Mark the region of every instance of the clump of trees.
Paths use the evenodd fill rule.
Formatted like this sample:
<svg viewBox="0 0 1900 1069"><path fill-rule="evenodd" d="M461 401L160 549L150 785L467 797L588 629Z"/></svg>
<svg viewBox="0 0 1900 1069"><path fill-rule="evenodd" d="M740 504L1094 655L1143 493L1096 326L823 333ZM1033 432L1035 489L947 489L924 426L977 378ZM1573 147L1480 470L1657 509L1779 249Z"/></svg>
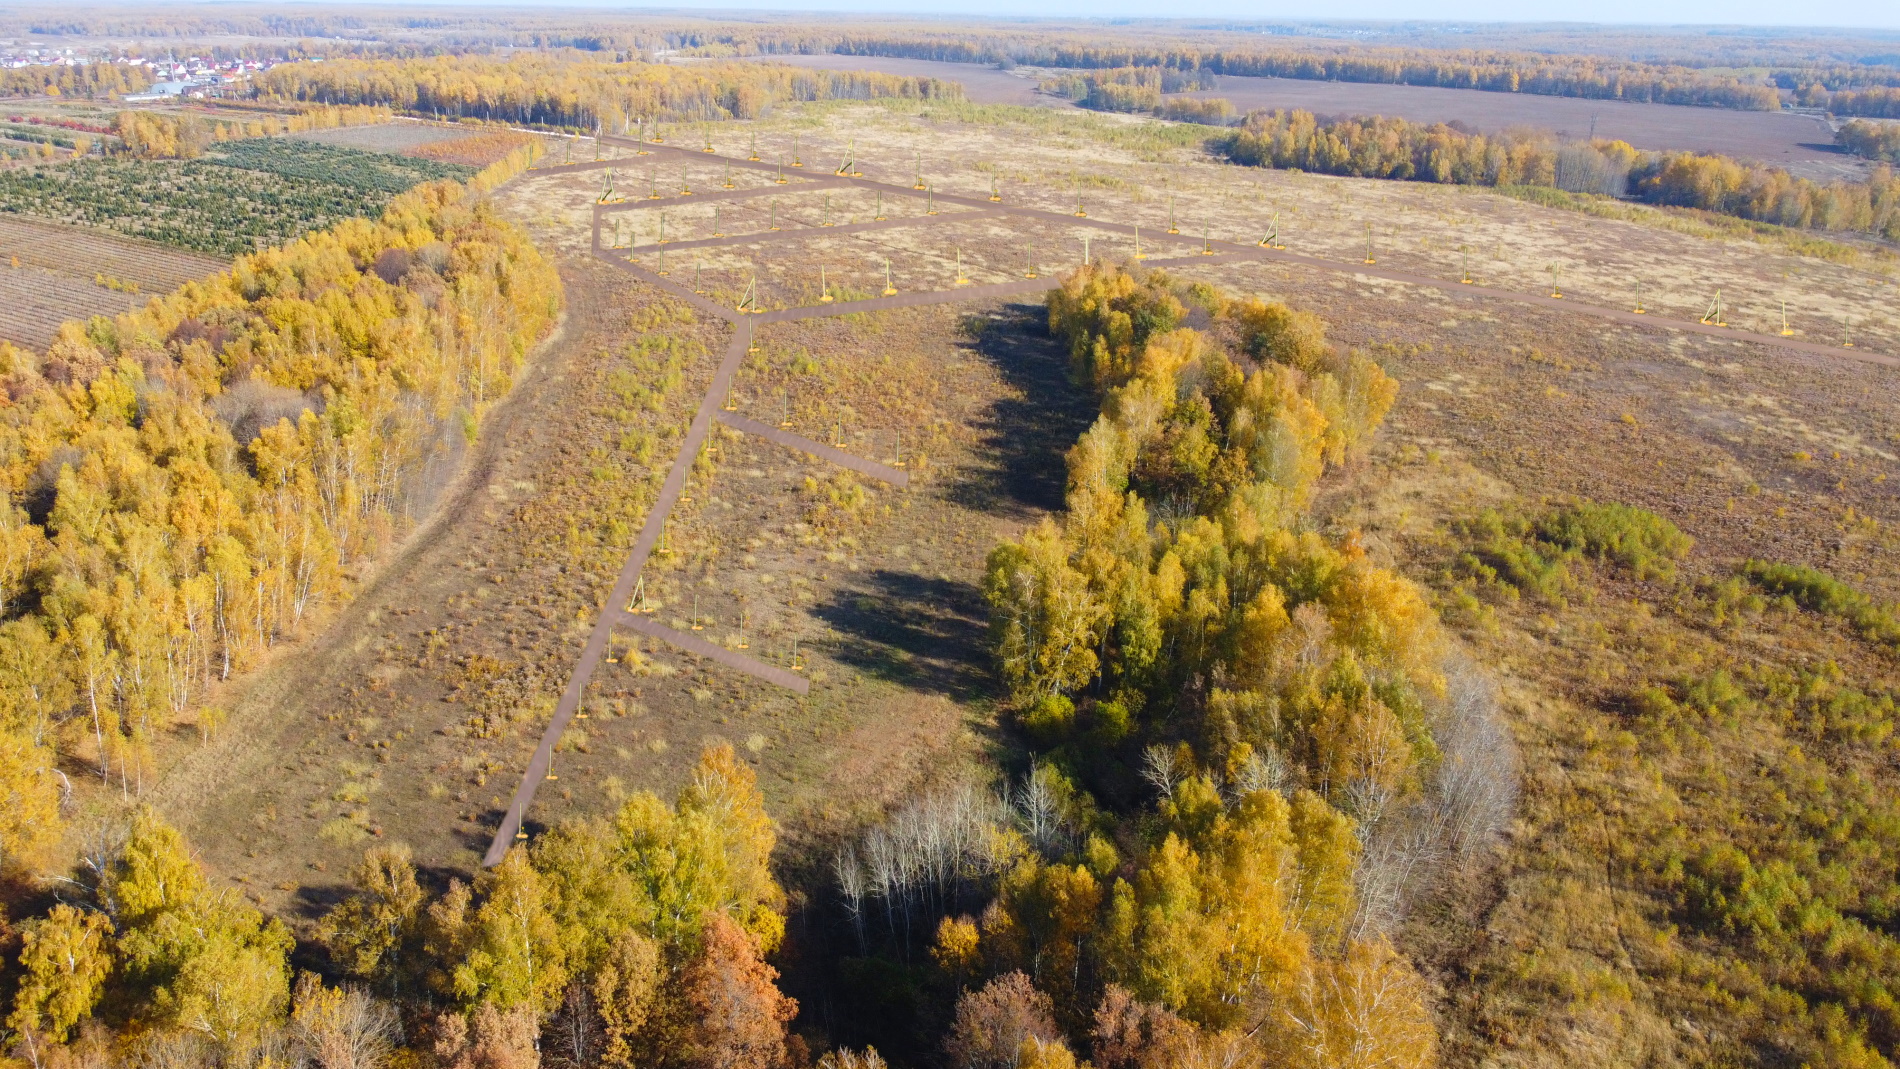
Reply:
<svg viewBox="0 0 1900 1069"><path fill-rule="evenodd" d="M0 808L0 847L9 863L36 862L58 836L57 802L67 786L59 766L82 766L130 794L143 786L152 738L193 713L208 692L346 593L350 576L410 527L432 490L430 467L509 389L530 345L550 330L563 300L557 274L527 238L461 185L443 181L397 196L380 219L358 219L237 261L230 271L187 286L116 319L66 324L45 354L0 347L0 642L0 781L15 801Z"/></svg>
<svg viewBox="0 0 1900 1069"><path fill-rule="evenodd" d="M1545 186L1580 192L1636 197L1649 203L1700 209L1783 226L1900 236L1900 181L1888 167L1879 167L1864 181L1836 181L1823 185L1776 168L1697 153L1641 153L1619 140L1564 145L1548 134L1513 133L1491 138L1450 123L1428 125L1379 116L1321 121L1303 110L1252 114L1226 142L1228 156L1241 164L1353 176L1492 186Z"/></svg>
<svg viewBox="0 0 1900 1069"><path fill-rule="evenodd" d="M1836 132L1834 144L1850 152L1868 159L1891 164L1900 162L1900 122L1875 123L1862 120L1853 120L1846 123Z"/></svg>
<svg viewBox="0 0 1900 1069"><path fill-rule="evenodd" d="M1180 121L1221 122L1233 114L1231 102L1189 98L1166 100L1163 95L1210 88L1215 84L1215 76L1209 71L1185 71L1159 66L1128 66L1044 79L1039 84L1040 91L1066 97L1089 109L1124 112L1145 112Z"/></svg>
<svg viewBox="0 0 1900 1069"><path fill-rule="evenodd" d="M439 896L424 891L405 847L373 847L350 875L348 895L321 921L320 939L345 986L327 987L309 972L292 981L291 938L284 926L210 884L180 835L149 809L140 809L120 838L105 833L81 864L70 899L22 926L18 985L6 1023L18 1051L35 1066L89 1064L101 1059L176 1066L256 1066L312 1063L325 1069L371 1069L430 1056L441 1066L532 1069L545 1057L585 1066L765 1067L806 1060L785 1029L797 1006L776 988L776 972L762 960L784 937L784 895L766 867L776 837L751 771L725 745L706 750L674 805L641 792L610 818L558 827L531 850L518 847L471 886L453 880Z"/></svg>
<svg viewBox="0 0 1900 1069"><path fill-rule="evenodd" d="M1493 691L1481 675L1453 654L1420 590L1369 559L1353 538L1331 541L1311 531L1308 508L1323 472L1356 461L1396 397L1396 383L1368 357L1329 344L1324 323L1310 313L1104 264L1069 274L1047 300L1051 332L1068 342L1074 373L1102 396L1101 416L1069 452L1067 510L991 553L986 579L994 649L1017 725L1035 755L1027 772L1001 792L953 783L914 801L842 848L833 863L843 919L857 952L838 968L851 1038L917 1054L939 1041L955 1066L1068 1065L1091 1055L1096 1066L1432 1064L1436 1041L1421 980L1389 938L1423 888L1481 858L1512 812L1516 771ZM1207 312L1207 329L1183 327L1190 304Z"/></svg>
<svg viewBox="0 0 1900 1069"><path fill-rule="evenodd" d="M865 72L810 71L778 65L738 64L673 65L604 61L592 53L560 51L498 56L464 55L408 59L338 59L319 64L284 64L258 76L254 84L262 99L348 105L378 105L409 113L618 132L629 121L693 121L760 118L775 104L794 101L880 98L961 99L961 85L932 79Z"/></svg>

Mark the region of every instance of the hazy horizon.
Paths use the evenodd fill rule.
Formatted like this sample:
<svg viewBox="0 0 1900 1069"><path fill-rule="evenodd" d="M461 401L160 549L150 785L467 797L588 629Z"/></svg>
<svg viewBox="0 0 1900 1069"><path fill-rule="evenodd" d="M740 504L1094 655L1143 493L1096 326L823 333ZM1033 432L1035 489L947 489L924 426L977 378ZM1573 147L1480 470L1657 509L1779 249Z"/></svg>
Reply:
<svg viewBox="0 0 1900 1069"><path fill-rule="evenodd" d="M678 2L661 5L629 5L617 0L560 0L551 4L513 0L412 0L407 6L380 0L292 0L284 6L332 6L340 4L380 7L422 6L485 7L517 10L595 8L625 13L792 14L801 13L1023 19L1055 18L1099 20L1213 18L1248 22L1415 22L1445 24L1544 25L1697 29L1751 28L1832 31L1900 31L1900 4L1890 0L1848 0L1832 6L1827 22L1793 19L1788 5L1761 0L1586 0L1565 10L1563 18L1525 17L1523 4L1507 0L1338 0L1319 18L1308 5L1255 3L1238 0L1185 0L1160 11L1148 0L1045 0L1032 15L1005 0L930 0L896 5L885 0L751 0L746 4ZM214 6L206 0L158 0L154 6Z"/></svg>

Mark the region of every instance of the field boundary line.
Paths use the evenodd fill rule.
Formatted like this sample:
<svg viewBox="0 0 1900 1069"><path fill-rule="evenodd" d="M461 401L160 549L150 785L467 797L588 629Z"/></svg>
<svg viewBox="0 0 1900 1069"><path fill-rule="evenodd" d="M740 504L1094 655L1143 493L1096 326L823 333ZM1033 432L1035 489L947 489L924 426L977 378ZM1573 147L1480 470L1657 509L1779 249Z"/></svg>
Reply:
<svg viewBox="0 0 1900 1069"><path fill-rule="evenodd" d="M776 185L739 190L717 189L709 192L667 196L658 198L645 197L595 204L595 212L602 214L684 206L714 201L729 202L837 187L845 184L843 179L829 179L818 176L801 176L799 181L780 186Z"/></svg>
<svg viewBox="0 0 1900 1069"><path fill-rule="evenodd" d="M562 164L546 167L530 167L521 174L538 176L547 175L569 174L633 163L633 159L617 158L612 160L588 161L570 164Z"/></svg>
<svg viewBox="0 0 1900 1069"><path fill-rule="evenodd" d="M499 864L519 833L527 809L551 765L554 749L580 705L581 696L608 644L615 624L619 619L681 493L732 379L748 352L752 330L736 323L733 335L667 475L585 645L546 729L482 864L487 868Z"/></svg>
<svg viewBox="0 0 1900 1069"><path fill-rule="evenodd" d="M908 472L853 455L816 441L722 409L714 416L718 421L737 430L757 436L793 450L804 452L835 464L901 487L909 484Z"/></svg>
<svg viewBox="0 0 1900 1069"><path fill-rule="evenodd" d="M631 246L625 248L611 247L616 251L653 253L665 248L674 250L710 248L761 243L768 241L860 233L998 216L1004 214L994 210L961 211L941 217L911 217L822 226L809 226L720 237Z"/></svg>
<svg viewBox="0 0 1900 1069"><path fill-rule="evenodd" d="M749 657L688 633L668 627L634 613L622 610L619 624L630 630L647 635L803 695L809 694L809 681L802 675Z"/></svg>

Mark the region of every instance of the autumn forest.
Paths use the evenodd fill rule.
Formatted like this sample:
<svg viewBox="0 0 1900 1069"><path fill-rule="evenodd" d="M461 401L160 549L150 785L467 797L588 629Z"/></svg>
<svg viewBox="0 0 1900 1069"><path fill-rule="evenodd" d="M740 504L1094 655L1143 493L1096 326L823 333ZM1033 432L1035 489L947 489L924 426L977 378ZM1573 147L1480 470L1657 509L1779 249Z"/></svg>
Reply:
<svg viewBox="0 0 1900 1069"><path fill-rule="evenodd" d="M0 1069L1412 1069L1542 1065L1882 1069L1900 1060L1899 777L1900 513L1894 512L1900 73L1889 31L1026 20L311 8L191 7L2 12L0 148Z"/></svg>

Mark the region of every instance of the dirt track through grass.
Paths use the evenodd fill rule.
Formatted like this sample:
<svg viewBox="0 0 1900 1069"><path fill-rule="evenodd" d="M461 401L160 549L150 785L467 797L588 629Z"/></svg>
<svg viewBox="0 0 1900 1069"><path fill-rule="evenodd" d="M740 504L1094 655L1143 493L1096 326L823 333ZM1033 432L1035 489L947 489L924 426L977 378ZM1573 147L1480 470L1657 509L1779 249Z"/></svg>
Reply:
<svg viewBox="0 0 1900 1069"><path fill-rule="evenodd" d="M512 843L527 836L522 824L541 784L547 780L557 746L580 708L583 692L606 652L616 625L622 622L642 569L655 548L751 341L752 323L783 322L1041 292L1056 286L1054 278L876 297L850 302L761 310L715 304L700 292L631 263L633 255L663 249L662 245L630 247L625 258L601 245L603 216L613 211L658 210L685 202L685 196L620 204L594 203L592 233L594 255L732 325L734 334L640 534L591 633L482 864L499 865ZM1280 250L1203 240L1222 260L1242 256L1459 292L1472 296L1542 306L1630 325L1730 337L1740 332L1704 323L1671 322L1624 310L1458 282L1364 264L1346 265ZM1072 223L1072 218L1045 210L928 191L839 174L819 181L824 185L848 185L912 199L922 196L979 211L1048 222ZM783 175L781 165L605 136L602 142L639 151ZM790 241L807 235L805 230L697 240L692 246ZM961 221L960 214L869 223L859 227L929 226L936 222ZM1117 234L1139 235L1135 225L1088 219L1080 225ZM1779 338L1773 343L1802 352L1833 355L1841 349ZM627 158L545 169L552 173L567 173L638 161ZM1900 358L1863 350L1844 350L1855 359L1900 367ZM708 194L693 203L758 195L755 191ZM1192 245L1192 236L1161 234L1154 240L1177 245ZM720 659L757 675L767 675L733 655ZM1194 263L1194 258L1154 260L1154 266ZM659 627L646 630L656 637L672 639L678 634Z"/></svg>

